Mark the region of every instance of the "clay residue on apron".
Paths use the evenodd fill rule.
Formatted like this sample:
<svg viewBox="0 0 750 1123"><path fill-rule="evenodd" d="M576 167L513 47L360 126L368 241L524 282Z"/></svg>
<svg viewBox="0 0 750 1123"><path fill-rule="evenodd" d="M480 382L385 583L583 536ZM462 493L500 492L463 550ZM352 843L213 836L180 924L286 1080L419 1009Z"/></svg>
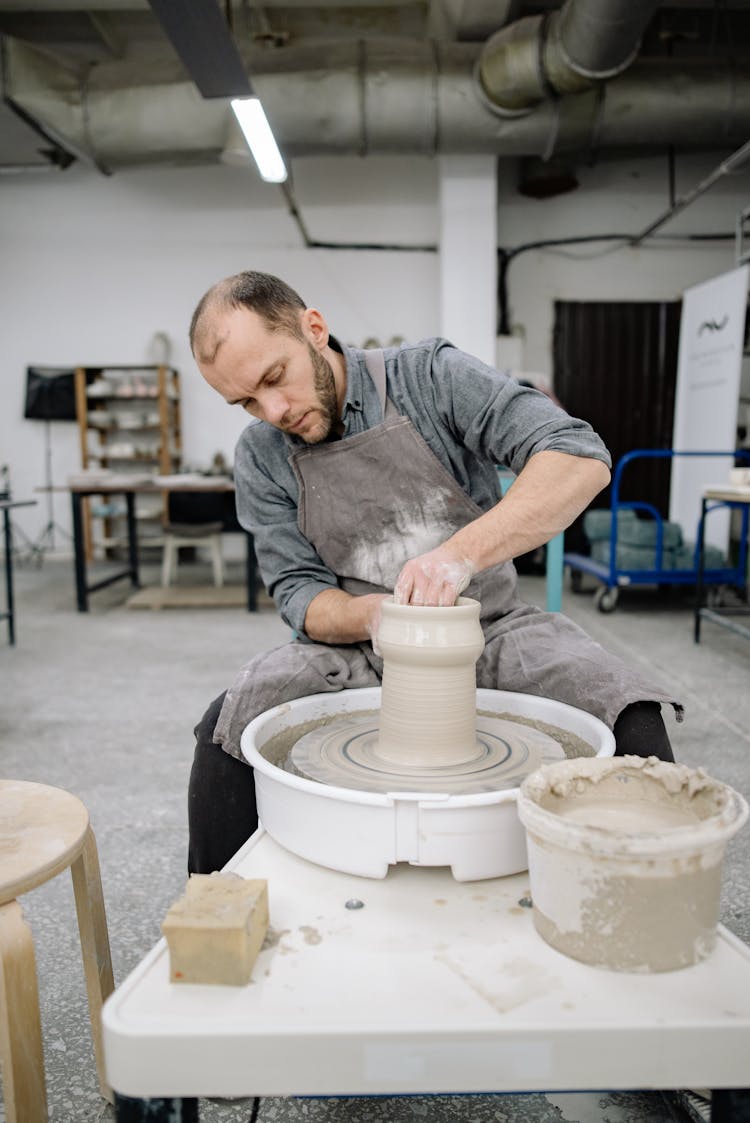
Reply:
<svg viewBox="0 0 750 1123"><path fill-rule="evenodd" d="M455 532L455 525L449 517L449 496L439 490L425 502L415 495L413 502L401 501L393 510L393 526L373 525L371 538L357 537L352 541L350 559L351 572L345 576L357 576L368 572L370 583L389 589L393 588L399 573L409 560L435 549Z"/></svg>

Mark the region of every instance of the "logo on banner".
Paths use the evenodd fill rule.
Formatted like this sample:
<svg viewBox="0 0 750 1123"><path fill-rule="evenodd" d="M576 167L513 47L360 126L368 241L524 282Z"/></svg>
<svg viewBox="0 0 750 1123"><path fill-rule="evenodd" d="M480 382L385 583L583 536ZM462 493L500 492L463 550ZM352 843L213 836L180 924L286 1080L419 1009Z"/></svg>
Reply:
<svg viewBox="0 0 750 1123"><path fill-rule="evenodd" d="M718 332L723 330L729 322L729 317L726 313L720 323L715 320L707 320L702 322L699 328L698 333L699 337L706 330L713 332Z"/></svg>

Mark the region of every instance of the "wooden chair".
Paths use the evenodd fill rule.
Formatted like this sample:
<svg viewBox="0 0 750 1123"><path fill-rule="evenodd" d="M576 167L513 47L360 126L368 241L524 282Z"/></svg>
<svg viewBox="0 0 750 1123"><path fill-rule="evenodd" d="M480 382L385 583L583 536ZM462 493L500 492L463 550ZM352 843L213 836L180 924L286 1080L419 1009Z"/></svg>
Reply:
<svg viewBox="0 0 750 1123"><path fill-rule="evenodd" d="M113 1100L105 1076L101 1023L101 1007L114 988L107 927L96 844L87 811L79 799L64 790L26 781L0 780L0 1047L7 1123L46 1123L48 1116L36 966L32 934L16 898L48 881L67 868L71 869L98 1077L103 1097Z"/></svg>

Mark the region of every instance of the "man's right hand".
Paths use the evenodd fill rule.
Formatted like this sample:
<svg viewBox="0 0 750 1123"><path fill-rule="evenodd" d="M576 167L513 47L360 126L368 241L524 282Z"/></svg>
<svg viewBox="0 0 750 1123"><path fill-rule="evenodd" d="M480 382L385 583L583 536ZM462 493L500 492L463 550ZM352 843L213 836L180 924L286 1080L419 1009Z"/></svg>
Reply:
<svg viewBox="0 0 750 1123"><path fill-rule="evenodd" d="M471 580L476 569L468 559L458 557L443 545L406 563L398 576L394 589L394 600L399 604L442 606L452 606Z"/></svg>

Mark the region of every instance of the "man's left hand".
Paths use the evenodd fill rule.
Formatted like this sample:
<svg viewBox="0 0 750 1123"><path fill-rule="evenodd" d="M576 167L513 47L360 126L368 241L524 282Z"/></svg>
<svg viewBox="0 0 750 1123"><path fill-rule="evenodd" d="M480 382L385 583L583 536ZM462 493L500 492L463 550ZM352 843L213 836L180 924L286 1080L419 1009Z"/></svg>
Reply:
<svg viewBox="0 0 750 1123"><path fill-rule="evenodd" d="M452 606L471 580L476 570L470 560L454 556L444 545L408 562L401 570L394 587L394 599L397 604L410 604L420 606Z"/></svg>

